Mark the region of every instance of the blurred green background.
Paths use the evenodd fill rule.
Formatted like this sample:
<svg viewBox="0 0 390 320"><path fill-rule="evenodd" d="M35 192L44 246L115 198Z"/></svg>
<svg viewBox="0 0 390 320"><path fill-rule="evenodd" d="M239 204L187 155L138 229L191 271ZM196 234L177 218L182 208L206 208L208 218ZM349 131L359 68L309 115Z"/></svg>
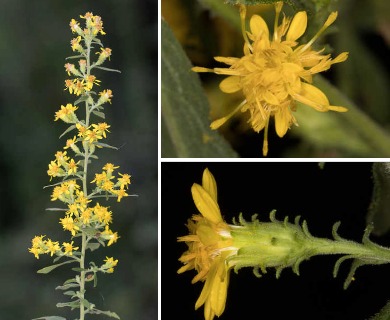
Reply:
<svg viewBox="0 0 390 320"><path fill-rule="evenodd" d="M112 275L100 275L97 289L88 290L88 296L100 309L116 311L123 319L157 319L157 86L157 4L156 0L32 1L14 0L1 2L0 19L0 176L0 319L5 320L38 318L42 316L59 315L72 319L77 317L76 312L69 313L67 309L57 309L54 304L66 301L66 297L54 288L70 277L68 273L60 268L47 275L36 274L36 270L51 264L52 259L44 254L38 261L28 251L33 236L43 234L55 240L62 240L66 235L59 224L59 214L44 210L54 204L50 202L51 188L43 189L49 182L46 170L56 151L62 149L67 137L57 139L67 127L64 123L54 122L54 113L64 104L75 101L75 97L64 91L64 81L67 77L64 69L65 57L73 55L69 43L73 37L69 28L69 21L88 11L102 17L107 35L100 37L105 46L113 49L111 60L104 66L121 70L122 74L103 72L96 75L102 81L101 88L112 88L114 96L112 104L105 109L107 122L112 128L106 143L121 147L118 151L101 150L94 166L98 168L109 162L119 165L121 171L132 174L132 184L129 191L140 196L123 199L119 204L114 201L107 202L114 214L112 229L120 234L121 238L115 245L93 252L89 257L99 264L108 255L119 259L118 267ZM95 317L101 319L106 319L105 315Z"/></svg>

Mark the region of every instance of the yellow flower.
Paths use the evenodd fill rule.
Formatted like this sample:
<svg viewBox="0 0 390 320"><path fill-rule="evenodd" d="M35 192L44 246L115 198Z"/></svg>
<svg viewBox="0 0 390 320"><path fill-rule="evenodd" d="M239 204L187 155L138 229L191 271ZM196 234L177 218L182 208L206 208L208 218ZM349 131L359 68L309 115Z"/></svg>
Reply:
<svg viewBox="0 0 390 320"><path fill-rule="evenodd" d="M62 176L65 174L64 170L62 169L60 165L58 165L55 161L51 161L49 165L48 164L49 170L48 168L47 173L50 177L50 181L51 181L53 177L57 177Z"/></svg>
<svg viewBox="0 0 390 320"><path fill-rule="evenodd" d="M59 119L63 120L66 123L75 123L78 121L77 117L74 112L79 108L71 104L67 104L66 106L61 105L61 109L55 113L55 121L57 121Z"/></svg>
<svg viewBox="0 0 390 320"><path fill-rule="evenodd" d="M117 190L110 190L113 194L117 196L117 202L120 202L123 197L127 197L128 195L124 189L121 189Z"/></svg>
<svg viewBox="0 0 390 320"><path fill-rule="evenodd" d="M191 188L194 203L202 215L195 215L188 222L188 227L190 234L186 236L179 237L177 241L184 241L188 245L188 249L179 259L184 265L177 271L180 273L194 269L197 271L197 275L193 278L192 283L199 281L205 281L203 289L195 305L195 310L204 305L204 315L206 320L212 320L215 316L220 316L223 312L225 308L229 279L230 267L227 262L228 257L235 255L237 250L233 245L230 226L223 221L217 201L217 188L215 180L207 168L203 173L202 186L195 183Z"/></svg>
<svg viewBox="0 0 390 320"><path fill-rule="evenodd" d="M339 106L332 106L323 92L312 84L312 76L329 69L333 64L345 61L348 56L348 52L343 52L333 59L328 55L321 54L323 50L317 51L313 50L311 46L324 30L334 22L337 16L337 12L331 13L323 26L307 44L299 44L298 39L305 33L307 26L307 15L305 11L298 12L292 19L285 17L279 25L279 16L284 2L277 2L275 6L276 12L273 35L271 39L267 23L258 15L253 15L250 20L250 32L245 28L246 6L240 5L240 12L243 36L245 41L244 48L244 54L243 58L229 57L215 57L216 61L226 64L230 67L209 69L195 66L192 70L196 72L210 72L229 76L220 83L220 89L226 93L233 93L241 90L245 98L231 113L211 123L210 127L216 130L238 111L249 112L250 117L248 121L255 132L259 132L264 129L263 156L268 154L268 130L270 118L274 116L276 133L279 137L283 137L292 124L298 125L292 113L297 108L296 102L302 103L322 112L332 111L345 112L346 108Z"/></svg>
<svg viewBox="0 0 390 320"><path fill-rule="evenodd" d="M114 269L113 268L117 265L118 261L119 260L114 260L114 258L112 257L106 257L105 261L104 259L105 264L101 267L104 271L105 269L107 273L113 273Z"/></svg>
<svg viewBox="0 0 390 320"><path fill-rule="evenodd" d="M80 229L79 228L75 223L75 222L72 217L68 216L64 217L66 218L61 218L60 220L60 224L62 224L64 230L69 230L74 237L76 235L76 231Z"/></svg>
<svg viewBox="0 0 390 320"><path fill-rule="evenodd" d="M50 239L48 239L45 244L46 245L46 249L45 253L50 253L51 257L52 256L58 251L60 251L60 247L58 241L54 242Z"/></svg>
<svg viewBox="0 0 390 320"><path fill-rule="evenodd" d="M111 105L111 98L113 97L112 92L112 90L108 90L104 90L103 91L99 93L100 97L98 103L99 105L105 103L105 102L109 102Z"/></svg>
<svg viewBox="0 0 390 320"><path fill-rule="evenodd" d="M40 236L36 236L33 238L31 242L32 244L31 248L28 249L30 253L34 254L35 258L38 259L39 259L39 255L45 253L45 248L44 250L46 240L44 240L42 239L46 236L42 235Z"/></svg>
<svg viewBox="0 0 390 320"><path fill-rule="evenodd" d="M71 243L63 242L63 247L65 252L63 253L66 255L72 256L73 254L73 250L78 250L79 247L73 247L73 245L74 241L71 241Z"/></svg>

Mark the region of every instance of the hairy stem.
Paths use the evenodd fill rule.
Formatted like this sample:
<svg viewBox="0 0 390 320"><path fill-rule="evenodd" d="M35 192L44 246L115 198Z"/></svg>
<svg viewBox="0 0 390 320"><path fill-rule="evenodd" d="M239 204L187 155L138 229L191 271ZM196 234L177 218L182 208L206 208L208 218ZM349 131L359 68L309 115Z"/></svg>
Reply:
<svg viewBox="0 0 390 320"><path fill-rule="evenodd" d="M85 314L84 304L85 288L85 270L84 272L85 264L85 258L87 242L87 237L85 233L82 233L81 257L80 264L80 269L83 269L80 272L80 320L84 320ZM89 155L89 148L87 143L83 141L84 155L84 162L83 169L84 167L83 176L83 190L84 196L88 197L87 180L88 167ZM91 42L86 40L87 51L86 56L86 77L90 76L90 60ZM88 129L90 118L90 107L87 99L85 104L86 116L85 125Z"/></svg>

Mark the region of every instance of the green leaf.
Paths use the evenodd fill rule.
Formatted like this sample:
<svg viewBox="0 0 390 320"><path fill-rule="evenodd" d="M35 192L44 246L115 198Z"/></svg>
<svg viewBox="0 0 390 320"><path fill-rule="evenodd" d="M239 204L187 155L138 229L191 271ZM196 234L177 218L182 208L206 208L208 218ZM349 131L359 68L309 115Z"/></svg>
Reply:
<svg viewBox="0 0 390 320"><path fill-rule="evenodd" d="M47 208L44 210L49 211L67 211L67 209L61 208Z"/></svg>
<svg viewBox="0 0 390 320"><path fill-rule="evenodd" d="M34 320L65 320L67 319L62 317L56 316L45 316L43 317L31 319Z"/></svg>
<svg viewBox="0 0 390 320"><path fill-rule="evenodd" d="M76 105L80 103L89 99L89 96L88 95L84 95L82 96L74 102L74 105Z"/></svg>
<svg viewBox="0 0 390 320"><path fill-rule="evenodd" d="M103 47L103 45L101 41L102 40L100 40L96 38L91 42L94 43L95 43L102 47Z"/></svg>
<svg viewBox="0 0 390 320"><path fill-rule="evenodd" d="M118 148L104 143L96 142L98 143L95 143L97 146L109 148L113 149L118 150Z"/></svg>
<svg viewBox="0 0 390 320"><path fill-rule="evenodd" d="M93 111L93 115L94 114L99 117L103 119L105 119L105 114L102 112L97 111Z"/></svg>
<svg viewBox="0 0 390 320"><path fill-rule="evenodd" d="M57 302L56 307L60 308L65 307L70 307L72 310L76 308L80 308L80 306L79 301L73 301L71 302L62 303L58 303Z"/></svg>
<svg viewBox="0 0 390 320"><path fill-rule="evenodd" d="M334 151L340 151L343 156L350 157L390 157L390 134L377 124L357 106L326 79L320 75L314 76L314 84L325 93L332 105L348 107L348 112L342 113L334 112L330 111L325 113L319 112L310 107L299 104L297 111L294 114L299 124L298 128L292 128L291 133L301 136L305 140L314 146L320 149L322 148Z"/></svg>
<svg viewBox="0 0 390 320"><path fill-rule="evenodd" d="M65 58L66 60L73 59L84 58L84 56L82 55L77 55L73 56L70 56Z"/></svg>
<svg viewBox="0 0 390 320"><path fill-rule="evenodd" d="M105 71L116 72L121 73L121 72L120 70L108 68L99 66L95 66L94 68L100 69Z"/></svg>
<svg viewBox="0 0 390 320"><path fill-rule="evenodd" d="M372 196L371 201L368 212L367 219L367 224L373 224L373 233L377 236L381 236L388 232L390 228L390 163L383 162L373 162L372 172L373 182L374 183Z"/></svg>
<svg viewBox="0 0 390 320"><path fill-rule="evenodd" d="M234 27L238 30L241 30L241 25L239 13L238 8L234 6L226 5L225 1L205 0L199 0L202 5L209 10L215 14L223 18L227 21Z"/></svg>
<svg viewBox="0 0 390 320"><path fill-rule="evenodd" d="M86 249L91 249L89 250L93 251L99 248L100 246L100 244L98 243L88 243L86 247Z"/></svg>
<svg viewBox="0 0 390 320"><path fill-rule="evenodd" d="M58 286L54 289L59 290L67 290L67 289L79 287L79 284L73 283L68 283L70 284L65 284L62 286Z"/></svg>
<svg viewBox="0 0 390 320"><path fill-rule="evenodd" d="M162 115L161 119L162 133L162 157L169 157L239 157L236 153L218 131L209 129L210 121L208 117L210 109L207 98L200 82L199 77L196 73L191 71L192 66L184 51L166 22L163 19L161 23L162 33L162 48L161 87Z"/></svg>
<svg viewBox="0 0 390 320"><path fill-rule="evenodd" d="M70 260L57 264L45 267L37 271L37 273L39 273L46 274L50 272L56 268L62 265L68 264L73 262L77 262L74 260Z"/></svg>
<svg viewBox="0 0 390 320"><path fill-rule="evenodd" d="M59 137L60 138L62 137L67 133L71 131L77 127L74 125L72 125L66 129Z"/></svg>
<svg viewBox="0 0 390 320"><path fill-rule="evenodd" d="M101 314L106 315L113 318L117 319L121 319L120 318L115 312L107 311L102 311L97 309L93 309L90 313L95 314Z"/></svg>
<svg viewBox="0 0 390 320"><path fill-rule="evenodd" d="M386 305L381 309L379 313L378 313L369 319L371 320L390 320L390 301L388 301Z"/></svg>

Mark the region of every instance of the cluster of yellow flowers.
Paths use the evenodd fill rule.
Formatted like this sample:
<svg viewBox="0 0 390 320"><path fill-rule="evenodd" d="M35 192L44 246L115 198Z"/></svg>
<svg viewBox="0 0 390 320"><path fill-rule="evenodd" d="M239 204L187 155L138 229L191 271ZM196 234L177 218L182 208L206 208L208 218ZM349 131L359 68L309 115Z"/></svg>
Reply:
<svg viewBox="0 0 390 320"><path fill-rule="evenodd" d="M71 58L81 58L78 62L78 67L70 63L65 63L65 70L67 74L75 78L65 80L66 89L72 94L80 97L73 103L68 103L55 113L55 121L61 120L70 125L63 135L74 130L78 132L72 138L67 140L63 150L56 152L55 159L50 162L47 172L50 178L62 178L63 181L55 184L51 196L51 201L61 201L67 207L62 209L66 213L59 221L65 231L69 231L73 237L82 236L87 244L92 239L102 245L111 245L119 239L118 234L109 228L112 221L112 212L106 207L97 202L91 206L92 198L103 197L116 197L118 202L124 197L129 196L126 191L130 183L131 175L119 173L119 177L115 179L113 172L120 167L106 162L101 173L97 173L92 181L97 186L89 193L87 187L87 167L92 159L97 159L95 152L96 148L112 147L101 142L106 137L110 127L106 122L90 123L92 114L104 119L103 105L110 102L113 95L111 89L105 89L98 94L92 90L101 83L90 71L97 69L112 70L106 68L98 67L111 56L111 48L104 48L97 35L104 35L103 23L100 17L88 12L80 17L85 20L85 29L81 28L79 23L73 18L70 23L71 32L78 35L71 42L71 48L80 55ZM28 249L37 259L41 253L59 256L71 256L80 247L74 247L72 242L63 242L62 246L56 241L46 240L44 235L33 237L31 248ZM111 273L119 261L112 258L107 257L104 264L100 267L100 271ZM85 119L81 120L76 113L81 103L85 104ZM100 50L96 52L98 56L94 63L91 55L94 45L101 46ZM75 156L84 159L76 161L68 154L70 150L74 152Z"/></svg>
<svg viewBox="0 0 390 320"><path fill-rule="evenodd" d="M73 250L78 250L78 247L74 247L73 244L75 242L71 241L70 243L65 242L60 246L58 241L53 241L50 239L44 240L45 235L40 235L42 236L37 236L32 239L32 247L30 250L38 260L40 254L50 254L50 256L56 255L59 256L67 255L72 256Z"/></svg>
<svg viewBox="0 0 390 320"><path fill-rule="evenodd" d="M318 88L312 84L313 75L328 70L333 64L345 61L348 57L348 52L343 52L333 59L329 54L322 54L323 50L313 50L312 45L318 38L337 18L337 12L331 13L323 26L307 44L300 44L298 40L303 36L307 27L307 13L303 11L297 12L292 19L284 16L281 23L279 23L283 2L275 2L275 23L272 37L264 19L258 15L253 15L249 22L250 32L246 28L246 9L245 5L240 5L240 13L244 46L244 56L240 58L234 57L215 57L216 61L226 64L227 68L215 68L193 67L192 70L196 72L211 72L216 74L229 76L220 83L220 89L226 93L243 92L244 100L229 114L212 122L210 128L217 129L239 111L244 112L249 111L249 118L248 122L254 131L258 133L264 129L263 156L268 154L268 129L270 120L273 116L275 122L275 129L278 136L283 137L292 124L299 125L293 114L297 108L297 102L311 107L320 112L335 111L340 113L348 110L344 107L331 105L325 94Z"/></svg>

